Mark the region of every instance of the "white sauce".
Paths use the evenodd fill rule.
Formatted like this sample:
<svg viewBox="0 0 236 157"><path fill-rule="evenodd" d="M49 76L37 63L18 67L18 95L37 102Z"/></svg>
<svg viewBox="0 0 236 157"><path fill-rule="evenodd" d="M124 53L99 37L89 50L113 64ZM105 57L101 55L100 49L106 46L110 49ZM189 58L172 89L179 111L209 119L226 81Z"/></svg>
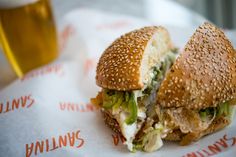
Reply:
<svg viewBox="0 0 236 157"><path fill-rule="evenodd" d="M129 150L131 151L133 150L133 146L132 142L134 137L136 133L137 127L137 122L133 123L134 124L128 125L126 124L125 121L127 117L125 113L123 112L121 112L119 116L118 122L119 122L121 129L121 131L123 135L126 139L126 140L125 144L127 145Z"/></svg>

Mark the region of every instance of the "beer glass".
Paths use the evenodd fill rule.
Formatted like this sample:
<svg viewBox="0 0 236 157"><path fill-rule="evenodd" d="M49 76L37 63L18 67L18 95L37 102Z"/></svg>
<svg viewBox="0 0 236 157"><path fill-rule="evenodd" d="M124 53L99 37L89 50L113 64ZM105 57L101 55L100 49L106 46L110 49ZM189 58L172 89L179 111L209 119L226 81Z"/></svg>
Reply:
<svg viewBox="0 0 236 157"><path fill-rule="evenodd" d="M19 77L23 76L26 73L32 69L48 63L55 59L58 55L57 39L56 34L56 30L55 25L50 6L49 0L0 0L0 44L3 51L14 70Z"/></svg>

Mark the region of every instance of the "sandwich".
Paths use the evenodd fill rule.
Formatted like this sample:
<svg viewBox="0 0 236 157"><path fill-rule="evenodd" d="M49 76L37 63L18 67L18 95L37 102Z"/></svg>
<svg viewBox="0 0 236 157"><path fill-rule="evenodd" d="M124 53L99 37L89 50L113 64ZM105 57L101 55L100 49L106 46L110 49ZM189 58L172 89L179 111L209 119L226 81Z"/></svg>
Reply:
<svg viewBox="0 0 236 157"><path fill-rule="evenodd" d="M166 72L169 70L175 59L177 50L172 43L168 31L162 27L150 26L135 30L124 35L123 35L112 43L104 52L100 58L97 65L96 76L96 82L98 86L102 87L102 89L98 94L96 98L91 99L92 103L101 107L105 122L112 130L121 135L125 139L125 143L130 151L135 151L135 141L147 135L150 131L141 135L136 137L138 133L142 128L145 122L151 114L155 115L156 96L156 92L165 76ZM163 145L158 131L149 135L149 139L155 136L153 141L149 142L146 137L146 145L142 148L145 151L154 151Z"/></svg>
<svg viewBox="0 0 236 157"><path fill-rule="evenodd" d="M179 141L181 145L187 145L194 141L195 141L206 135L213 133L229 125L232 120L236 102L236 53L233 47L222 31L212 24L208 23L205 23L198 28L186 45L183 51L179 56L167 74L158 91L157 98L156 112L158 115L159 122L168 130L164 140Z"/></svg>
<svg viewBox="0 0 236 157"><path fill-rule="evenodd" d="M98 94L96 98L91 99L93 104L100 106L106 124L115 132L119 134L125 139L125 143L130 151L140 150L148 152L154 151L160 148L163 144L162 140L175 141L179 141L181 145L187 145L194 141L198 140L204 136L215 132L227 126L231 123L234 111L234 105L236 101L236 56L234 48L221 30L209 23L203 23L195 32L179 55L172 43L170 37L166 29L162 27L146 27L126 34L115 41L105 51L102 55L97 66L96 84L103 88Z"/></svg>

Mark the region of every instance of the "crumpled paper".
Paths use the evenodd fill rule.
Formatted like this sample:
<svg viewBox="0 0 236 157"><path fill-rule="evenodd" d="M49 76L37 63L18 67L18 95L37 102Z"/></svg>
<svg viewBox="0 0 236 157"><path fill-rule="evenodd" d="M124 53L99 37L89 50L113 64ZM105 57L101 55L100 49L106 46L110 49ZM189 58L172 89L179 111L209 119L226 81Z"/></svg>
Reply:
<svg viewBox="0 0 236 157"><path fill-rule="evenodd" d="M172 142L164 142L164 146L159 150L152 153L146 153L142 152L130 153L122 143L122 138L105 126L100 111L94 106L90 104L90 98L95 96L100 89L95 85L95 74L96 64L100 55L107 46L116 38L122 34L131 30L147 25L151 25L151 23L136 18L119 15L115 15L87 9L80 9L68 13L60 25L60 43L61 57L55 62L30 72L24 77L15 81L0 91L0 157L40 156L75 157L111 157L129 157L127 156L138 157L144 156L151 157L203 157L215 155L216 156L235 156L236 152L236 120L227 128L212 135L210 135L189 146L180 146L176 143ZM175 44L181 48L195 29L183 29L171 27L167 27Z"/></svg>

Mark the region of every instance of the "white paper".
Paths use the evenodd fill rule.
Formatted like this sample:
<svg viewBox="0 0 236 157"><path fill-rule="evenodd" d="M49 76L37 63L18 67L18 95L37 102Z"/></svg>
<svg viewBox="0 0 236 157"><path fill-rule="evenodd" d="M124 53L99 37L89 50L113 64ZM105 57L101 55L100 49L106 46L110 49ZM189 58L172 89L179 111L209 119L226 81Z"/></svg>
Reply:
<svg viewBox="0 0 236 157"><path fill-rule="evenodd" d="M104 124L103 119L99 110L90 104L90 98L95 96L100 89L95 85L95 74L96 64L100 55L107 46L116 38L122 34L136 28L152 24L141 20L130 17L110 14L86 9L80 9L72 12L67 15L60 26L61 56L56 62L33 71L20 80L17 80L5 88L0 91L0 157L40 156L75 157L126 157L130 156L135 157L139 157L143 156L150 157L191 157L205 157L214 154L217 156L234 156L236 153L236 121L225 129L214 134L210 135L191 145L187 146L180 146L176 143L172 142L164 142L164 146L159 150L152 153L136 152L138 153L131 153L127 150L126 146L122 145L122 140ZM167 27L170 32L175 44L181 48L193 32L193 29L180 29L171 27Z"/></svg>

